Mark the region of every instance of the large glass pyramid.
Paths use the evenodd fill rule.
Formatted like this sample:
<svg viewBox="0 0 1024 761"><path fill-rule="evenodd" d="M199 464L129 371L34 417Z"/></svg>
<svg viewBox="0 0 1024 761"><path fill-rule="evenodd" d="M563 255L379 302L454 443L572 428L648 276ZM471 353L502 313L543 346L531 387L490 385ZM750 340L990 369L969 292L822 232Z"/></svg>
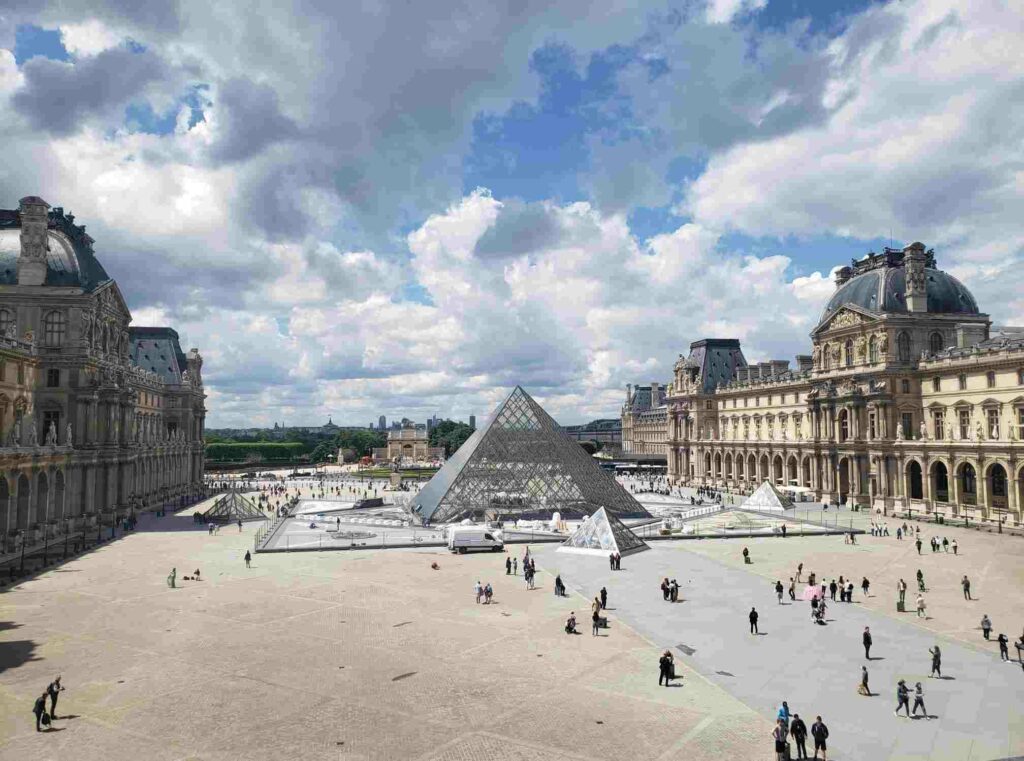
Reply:
<svg viewBox="0 0 1024 761"><path fill-rule="evenodd" d="M550 518L557 511L563 518L589 516L601 508L618 517L648 517L647 511L586 453L522 388L517 386L484 424L460 448L411 502L412 513L425 523L444 523L466 518L506 519L512 517Z"/></svg>
<svg viewBox="0 0 1024 761"><path fill-rule="evenodd" d="M617 518L601 508L587 520L559 547L559 551L596 553L605 556L614 553L625 555L650 548Z"/></svg>

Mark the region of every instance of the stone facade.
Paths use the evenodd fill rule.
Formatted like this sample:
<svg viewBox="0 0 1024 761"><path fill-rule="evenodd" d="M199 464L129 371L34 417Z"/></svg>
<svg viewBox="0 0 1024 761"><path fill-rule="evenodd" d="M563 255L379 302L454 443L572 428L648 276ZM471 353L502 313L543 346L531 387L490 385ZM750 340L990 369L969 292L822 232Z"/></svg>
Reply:
<svg viewBox="0 0 1024 761"><path fill-rule="evenodd" d="M0 210L0 445L0 551L10 551L65 532L110 523L116 516L197 496L203 488L203 430L205 414L201 356L195 348L186 356L171 328L132 328L131 316L118 287L95 257L92 240L72 216L36 197L26 197L17 210Z"/></svg>
<svg viewBox="0 0 1024 761"><path fill-rule="evenodd" d="M811 335L812 354L798 357L795 369L779 359L748 366L739 354L729 379L708 382L706 362L699 361L699 341L677 363L667 397L667 442L669 475L673 482L749 489L767 479L778 485L808 489L817 499L870 506L883 511L911 508L950 515L1021 522L1024 439L1024 329L994 329L963 284L936 268L934 255L918 243L904 249L872 254L839 271L836 291Z"/></svg>
<svg viewBox="0 0 1024 761"><path fill-rule="evenodd" d="M665 402L665 387L659 383L653 382L647 385L627 385L626 399L621 411L622 441L622 453L627 456L631 455L665 457L667 450L667 408Z"/></svg>

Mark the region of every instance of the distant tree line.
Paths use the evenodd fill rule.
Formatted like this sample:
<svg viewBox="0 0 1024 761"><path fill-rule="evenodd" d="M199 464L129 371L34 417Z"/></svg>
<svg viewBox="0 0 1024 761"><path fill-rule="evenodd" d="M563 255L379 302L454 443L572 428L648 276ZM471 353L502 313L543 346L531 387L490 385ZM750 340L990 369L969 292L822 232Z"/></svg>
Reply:
<svg viewBox="0 0 1024 761"><path fill-rule="evenodd" d="M467 424L450 420L442 420L429 433L429 444L433 447L443 446L445 450L445 456L450 458L475 431Z"/></svg>

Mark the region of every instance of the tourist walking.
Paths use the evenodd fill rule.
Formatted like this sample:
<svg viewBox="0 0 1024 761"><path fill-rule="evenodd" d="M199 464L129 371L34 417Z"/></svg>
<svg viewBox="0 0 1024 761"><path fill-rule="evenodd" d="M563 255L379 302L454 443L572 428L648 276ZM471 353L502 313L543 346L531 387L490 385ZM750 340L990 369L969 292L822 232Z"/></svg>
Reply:
<svg viewBox="0 0 1024 761"><path fill-rule="evenodd" d="M661 588L663 595L663 601L669 601L670 589L670 585L667 577L663 579L661 584Z"/></svg>
<svg viewBox="0 0 1024 761"><path fill-rule="evenodd" d="M167 583L170 588L175 588L176 584L176 568L172 568L171 572L167 578Z"/></svg>
<svg viewBox="0 0 1024 761"><path fill-rule="evenodd" d="M808 731L805 722L800 718L799 714L794 714L792 723L790 725L790 733L796 743L797 755L797 759L807 759L806 740Z"/></svg>
<svg viewBox="0 0 1024 761"><path fill-rule="evenodd" d="M666 650L659 660L659 687L663 682L666 687L670 686L670 680L675 677L674 668L674 659L670 651Z"/></svg>
<svg viewBox="0 0 1024 761"><path fill-rule="evenodd" d="M477 604L480 604L483 596L483 587L480 581L478 580L475 585L474 592L475 590L475 600Z"/></svg>
<svg viewBox="0 0 1024 761"><path fill-rule="evenodd" d="M1008 639L1005 633L1000 633L997 638L997 640L999 647L1001 660L1009 662L1008 647Z"/></svg>
<svg viewBox="0 0 1024 761"><path fill-rule="evenodd" d="M919 592L926 591L925 583L923 573L920 568L916 572L916 580L917 578Z"/></svg>
<svg viewBox="0 0 1024 761"><path fill-rule="evenodd" d="M750 612L748 616L750 627L750 634L758 634L758 614L756 608L752 607Z"/></svg>
<svg viewBox="0 0 1024 761"><path fill-rule="evenodd" d="M961 583L963 590L964 599L971 600L970 587L970 581L967 575L963 575Z"/></svg>
<svg viewBox="0 0 1024 761"><path fill-rule="evenodd" d="M65 689L61 684L61 676L57 675L53 682L50 683L47 688L47 694L49 695L51 703L50 714L51 719L57 719L56 708L59 693Z"/></svg>
<svg viewBox="0 0 1024 761"><path fill-rule="evenodd" d="M775 590L777 598L778 604L781 605L783 600L784 588L780 580L777 580L775 586Z"/></svg>
<svg viewBox="0 0 1024 761"><path fill-rule="evenodd" d="M33 712L36 718L36 731L38 732L42 731L40 724L49 725L49 718L46 714L45 706L46 702L47 694L45 690L36 700L33 707Z"/></svg>
<svg viewBox="0 0 1024 761"><path fill-rule="evenodd" d="M870 650L873 643L872 636L870 632L869 627L865 627L862 637L865 655L865 659L870 660Z"/></svg>
<svg viewBox="0 0 1024 761"><path fill-rule="evenodd" d="M937 675L941 679L941 653L940 648L937 643L933 648L928 648L932 658L930 678Z"/></svg>
<svg viewBox="0 0 1024 761"><path fill-rule="evenodd" d="M791 576L788 591L789 596L791 601L796 601L795 586L795 580Z"/></svg>
<svg viewBox="0 0 1024 761"><path fill-rule="evenodd" d="M916 601L916 609L917 615L920 619L922 617L927 618L926 613L926 608L925 601L922 595L918 594Z"/></svg>
<svg viewBox="0 0 1024 761"><path fill-rule="evenodd" d="M777 719L783 722L783 725L787 733L789 732L790 713L787 701L782 701L777 713Z"/></svg>
<svg viewBox="0 0 1024 761"><path fill-rule="evenodd" d="M594 610L592 614L592 636L598 636L600 624L600 619L598 611Z"/></svg>
<svg viewBox="0 0 1024 761"><path fill-rule="evenodd" d="M512 562L513 575L518 575L518 559L513 557Z"/></svg>
<svg viewBox="0 0 1024 761"><path fill-rule="evenodd" d="M922 543L920 539L920 537L918 537L915 543L918 555L921 555L921 551Z"/></svg>
<svg viewBox="0 0 1024 761"><path fill-rule="evenodd" d="M836 598L837 584L834 578L829 585L830 596L832 601L835 601Z"/></svg>
<svg viewBox="0 0 1024 761"><path fill-rule="evenodd" d="M899 712L900 708L904 708L906 712L906 715L909 719L910 715L909 692L904 681L902 679L898 681L897 690L897 697L898 703L893 715L899 716Z"/></svg>
<svg viewBox="0 0 1024 761"><path fill-rule="evenodd" d="M989 618L986 613L982 618L980 624L983 634L983 636L986 641L990 640L990 633L992 628L993 627Z"/></svg>
<svg viewBox="0 0 1024 761"><path fill-rule="evenodd" d="M679 585L676 579L672 579L670 585L670 602L675 603L679 600Z"/></svg>
<svg viewBox="0 0 1024 761"><path fill-rule="evenodd" d="M506 556L505 563L506 575L511 575L511 571L512 563L510 557Z"/></svg>
<svg viewBox="0 0 1024 761"><path fill-rule="evenodd" d="M864 577L861 584L862 590L864 597L869 597L869 591L870 583L866 576Z"/></svg>
<svg viewBox="0 0 1024 761"><path fill-rule="evenodd" d="M249 551L247 550L244 557L246 568L250 568L251 566L251 555Z"/></svg>
<svg viewBox="0 0 1024 761"><path fill-rule="evenodd" d="M872 696L869 687L869 675L866 666L862 666L862 672L860 684L858 688L858 694L865 696Z"/></svg>
<svg viewBox="0 0 1024 761"><path fill-rule="evenodd" d="M803 568L803 564L802 562L798 564L796 575L796 580L798 583L801 581L801 577Z"/></svg>
<svg viewBox="0 0 1024 761"><path fill-rule="evenodd" d="M905 598L907 589L907 585L904 579L901 577L897 585L897 589L899 598L900 605L905 604Z"/></svg>
<svg viewBox="0 0 1024 761"><path fill-rule="evenodd" d="M954 537L954 540L952 540L952 548L955 556L956 555L958 554L958 544L956 539Z"/></svg>
<svg viewBox="0 0 1024 761"><path fill-rule="evenodd" d="M912 715L916 716L917 710L919 706L925 718L929 718L923 699L923 688L921 683L917 681L915 688L914 702L912 711Z"/></svg>
<svg viewBox="0 0 1024 761"><path fill-rule="evenodd" d="M606 609L607 605L607 599L608 595L606 587L602 587L600 591L600 605L601 609Z"/></svg>
<svg viewBox="0 0 1024 761"><path fill-rule="evenodd" d="M827 739L830 735L827 727L823 721L820 715L815 718L817 719L811 727L811 734L814 740L814 745L815 749L813 758L817 760L819 749L822 753L822 760L827 761Z"/></svg>

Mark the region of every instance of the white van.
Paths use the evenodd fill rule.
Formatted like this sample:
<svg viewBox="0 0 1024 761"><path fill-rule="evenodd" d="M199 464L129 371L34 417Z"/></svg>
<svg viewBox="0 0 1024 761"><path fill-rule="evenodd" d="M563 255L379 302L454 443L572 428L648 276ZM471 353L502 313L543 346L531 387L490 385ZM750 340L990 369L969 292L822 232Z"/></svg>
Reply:
<svg viewBox="0 0 1024 761"><path fill-rule="evenodd" d="M502 534L495 530L483 527L459 527L451 528L448 533L448 549L452 552L465 553L472 550L483 550L495 552L504 551L504 544Z"/></svg>

